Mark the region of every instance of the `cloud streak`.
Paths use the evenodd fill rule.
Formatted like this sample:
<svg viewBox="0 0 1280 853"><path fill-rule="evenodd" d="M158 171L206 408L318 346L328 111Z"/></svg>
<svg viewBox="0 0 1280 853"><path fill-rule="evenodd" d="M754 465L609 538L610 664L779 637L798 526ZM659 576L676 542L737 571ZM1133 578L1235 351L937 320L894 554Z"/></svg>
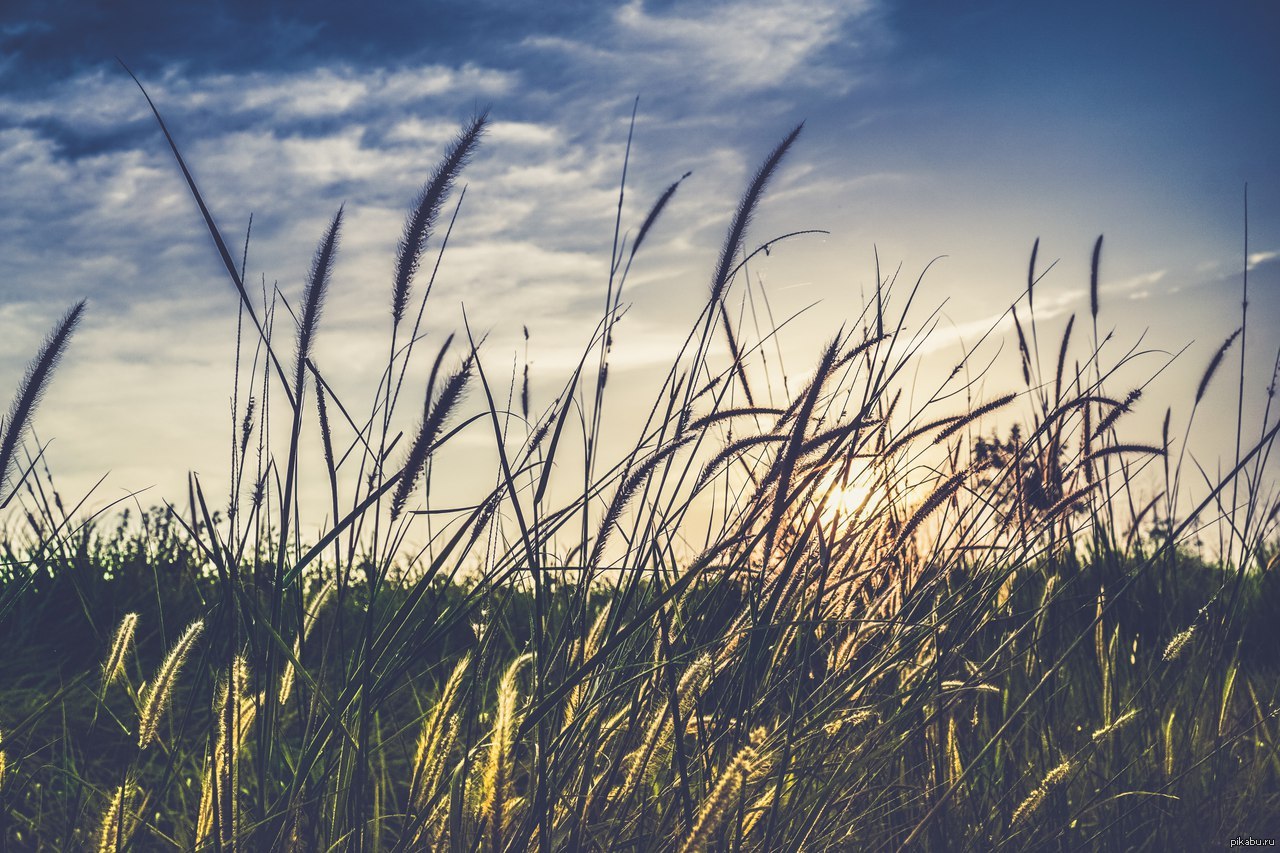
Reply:
<svg viewBox="0 0 1280 853"><path fill-rule="evenodd" d="M782 0L723 0L714 4L685 2L662 12L651 11L642 0L631 0L615 10L610 24L590 42L546 35L532 36L524 42L533 47L564 53L583 63L606 70L632 84L659 91L678 86L699 90L706 96L721 97L789 87L823 88L843 94L858 82L848 63L850 56L866 50L884 37L878 25L877 4L869 0ZM831 56L837 47L841 55Z"/></svg>

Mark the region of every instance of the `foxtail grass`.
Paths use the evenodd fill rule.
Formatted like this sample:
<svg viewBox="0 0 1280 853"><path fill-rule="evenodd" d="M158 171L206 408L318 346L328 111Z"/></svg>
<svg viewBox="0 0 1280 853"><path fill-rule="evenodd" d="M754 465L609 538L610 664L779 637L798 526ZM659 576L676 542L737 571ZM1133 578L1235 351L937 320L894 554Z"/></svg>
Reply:
<svg viewBox="0 0 1280 853"><path fill-rule="evenodd" d="M1011 820L1011 828L1018 828L1030 821L1036 812L1040 809L1049 793L1064 783L1076 769L1074 764L1070 760L1066 760L1057 765L1046 774L1040 783L1019 805L1014 811Z"/></svg>
<svg viewBox="0 0 1280 853"><path fill-rule="evenodd" d="M152 679L142 690L138 727L138 748L144 751L157 736L160 721L171 700L177 679L205 624L198 620L190 625L177 640Z"/></svg>
<svg viewBox="0 0 1280 853"><path fill-rule="evenodd" d="M481 113L470 121L447 150L441 162L423 187L405 224L396 259L393 283L392 312L393 324L399 326L409 301L410 289L429 239L432 234L441 209L459 175L474 153L486 129L488 121L487 113Z"/></svg>
<svg viewBox="0 0 1280 853"><path fill-rule="evenodd" d="M517 679L529 656L520 656L506 668L499 683L489 746L483 772L479 797L478 816L481 823L487 827L493 849L502 849L514 818L514 754L516 731L519 721L519 695Z"/></svg>
<svg viewBox="0 0 1280 853"><path fill-rule="evenodd" d="M466 227L460 178L488 126L484 114L465 124L413 201L393 265L388 357L363 385L329 378L320 324L337 266L344 207L327 222L298 293L246 289L247 245L236 263L167 128L164 133L258 335L238 336L228 432L231 488L224 508L193 472L185 501L111 529L62 502L28 422L82 309L64 318L25 379L0 441L14 524L4 540L5 612L18 688L1 696L0 842L16 846L249 850L569 849L714 850L1192 846L1275 804L1273 674L1266 668L1278 514L1264 490L1278 428L1268 408L1256 440L1193 500L1178 478L1188 443L1170 439L1171 406L1158 443L1135 436L1152 395L1138 356L1097 333L1106 312L1100 237L1089 270L1090 341L1070 313L1046 314L1039 238L1015 304L1007 378L983 372L973 349L935 371L920 369L937 315L919 313L925 279L875 273L875 294L825 341L791 333L782 298L760 274L772 247L803 232L753 242L750 225L798 138L797 127L767 154L732 212L707 293L666 373L627 375L629 393L651 392L647 415L623 412L611 352L626 345L622 285L685 196L667 176L633 218L623 174L602 312L562 382L548 391L536 366L536 328L510 363L463 320L464 353L426 305L455 225ZM84 625L95 640L79 676L45 646ZM1218 562L1193 544L1217 513L1234 544ZM1229 338L1189 397L1188 428L1233 340ZM324 518L313 524L303 484L324 490ZM1049 754L1060 763L1042 776L1025 758ZM443 476L463 462L467 499ZM168 649L156 643L173 625L190 625ZM482 441L495 464L479 469L473 446ZM133 664L156 675L134 693ZM794 367L804 349L812 369L802 380Z"/></svg>
<svg viewBox="0 0 1280 853"><path fill-rule="evenodd" d="M104 661L102 668L101 688L103 692L124 674L125 659L133 645L139 617L138 613L127 613L121 620L114 635L108 656Z"/></svg>
<svg viewBox="0 0 1280 853"><path fill-rule="evenodd" d="M684 853L697 853L708 849L718 829L727 820L745 782L752 774L758 761L756 750L750 746L744 746L720 775L708 798L699 811L696 821L680 850Z"/></svg>
<svg viewBox="0 0 1280 853"><path fill-rule="evenodd" d="M58 322L43 343L36 357L29 365L3 423L3 433L0 439L0 509L9 504L25 476L14 482L15 469L18 465L18 449L30 429L34 413L83 314L85 302L81 301L72 307Z"/></svg>
<svg viewBox="0 0 1280 853"><path fill-rule="evenodd" d="M127 780L115 788L102 815L97 836L97 850L101 853L115 853L126 848L140 823L134 800L139 796L137 785L131 781Z"/></svg>

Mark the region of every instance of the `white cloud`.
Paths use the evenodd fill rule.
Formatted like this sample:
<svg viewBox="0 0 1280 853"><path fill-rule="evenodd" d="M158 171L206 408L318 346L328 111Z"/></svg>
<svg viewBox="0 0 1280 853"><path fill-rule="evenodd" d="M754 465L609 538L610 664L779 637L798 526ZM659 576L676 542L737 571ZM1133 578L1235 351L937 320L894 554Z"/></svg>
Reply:
<svg viewBox="0 0 1280 853"><path fill-rule="evenodd" d="M491 141L521 145L532 145L547 146L562 143L562 135L558 128L549 125L530 122L496 121L489 126L488 136Z"/></svg>
<svg viewBox="0 0 1280 853"><path fill-rule="evenodd" d="M387 142L423 145L444 146L456 133L456 126L440 121L429 121L416 117L411 117L395 122L384 136Z"/></svg>
<svg viewBox="0 0 1280 853"><path fill-rule="evenodd" d="M716 3L684 3L667 12L650 12L642 0L631 0L616 11L610 28L591 44L557 37L533 37L526 44L565 53L580 61L609 67L627 79L644 81L648 90L697 87L723 93L741 93L797 85L845 92L857 82L850 65L879 35L874 0L726 0ZM839 50L842 60L836 64L827 53Z"/></svg>
<svg viewBox="0 0 1280 853"><path fill-rule="evenodd" d="M1166 278L1168 270L1160 269L1133 276L1112 284L1099 286L1099 291L1104 295L1108 294L1125 295L1132 299L1142 298L1149 293L1148 288Z"/></svg>
<svg viewBox="0 0 1280 853"><path fill-rule="evenodd" d="M1234 258L1220 258L1201 262L1195 268L1195 272L1209 278L1216 278L1238 276L1240 272L1240 262L1238 256ZM1270 250L1249 253L1246 260L1247 270L1252 271L1258 267L1270 263L1280 257L1280 251Z"/></svg>
<svg viewBox="0 0 1280 853"><path fill-rule="evenodd" d="M422 102L430 98L460 92L469 97L491 97L509 92L515 81L514 74L467 65L457 69L438 65L426 65L414 68L394 70L328 66L290 74L262 73L243 75L223 75L209 80L191 79L178 88L199 91L202 103L234 112L269 111L276 119L337 117L358 111L375 111Z"/></svg>
<svg viewBox="0 0 1280 853"><path fill-rule="evenodd" d="M147 117L146 105L131 85L123 85L129 79L123 74L109 74L101 69L58 82L49 90L34 96L9 93L0 97L0 122L29 123L45 120L55 120L82 133L94 133L120 127Z"/></svg>
<svg viewBox="0 0 1280 853"><path fill-rule="evenodd" d="M263 71L232 74L186 75L181 68L170 68L157 79L143 79L144 86L165 115L171 117L198 110L223 121L239 116L264 116L275 126L291 121L338 118L360 114L383 114L454 94L469 98L491 98L511 92L518 82L516 74L467 64L458 68L430 64L400 69L358 68L348 65L323 66L296 72ZM37 97L8 94L0 98L0 120L19 124L53 119L81 133L103 132L148 118L148 107L123 72L115 73L99 69L62 81Z"/></svg>
<svg viewBox="0 0 1280 853"><path fill-rule="evenodd" d="M1280 256L1280 252L1274 251L1264 251L1249 254L1247 261L1248 269L1251 270L1262 264L1270 262Z"/></svg>

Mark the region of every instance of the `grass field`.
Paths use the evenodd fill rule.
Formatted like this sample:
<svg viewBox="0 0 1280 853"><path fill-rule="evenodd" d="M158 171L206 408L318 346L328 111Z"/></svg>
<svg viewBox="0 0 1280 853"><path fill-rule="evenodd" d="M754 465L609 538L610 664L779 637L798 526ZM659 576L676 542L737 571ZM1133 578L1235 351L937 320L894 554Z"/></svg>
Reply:
<svg viewBox="0 0 1280 853"><path fill-rule="evenodd" d="M387 363L362 400L340 399L327 384L313 348L340 243L342 210L321 237L303 296L286 311L249 293L241 264L190 183L240 301L228 502L191 477L189 495L137 517L85 516L60 495L28 432L37 402L72 340L81 305L59 321L18 390L0 441L0 493L8 507L0 614L0 837L11 850L1193 850L1280 832L1280 585L1269 464L1277 428L1269 405L1215 479L1201 479L1183 450L1208 386L1230 381L1248 316L1146 443L1119 437L1133 408L1165 406L1115 378L1130 356L1098 338L1100 237L1088 313L1060 328L1036 322L1036 252L1014 315L1021 384L989 399L955 392L969 364L927 405L908 412L901 393L922 354L911 285L884 278L863 313L835 329L811 370L766 384L771 338L735 321L751 217L800 132L797 127L761 163L731 217L704 303L630 450L606 456L601 432L620 288L679 184L673 184L639 223L619 223L605 312L588 347L551 404L537 410L518 380L496 382L482 345L466 327L440 343L420 334L433 253L441 249L457 181L485 135L483 114L464 127L411 206L388 295ZM487 433L497 451L491 491L474 506L426 515L434 461L455 450L461 430ZM329 483L326 532L304 540L299 480ZM1220 531L1224 552L1210 558L1191 544L1206 529ZM410 362L432 365L425 390L403 381ZM319 435L322 453L308 454L303 434ZM429 542L416 556L402 546L417 536ZM418 423L401 435L397 410Z"/></svg>

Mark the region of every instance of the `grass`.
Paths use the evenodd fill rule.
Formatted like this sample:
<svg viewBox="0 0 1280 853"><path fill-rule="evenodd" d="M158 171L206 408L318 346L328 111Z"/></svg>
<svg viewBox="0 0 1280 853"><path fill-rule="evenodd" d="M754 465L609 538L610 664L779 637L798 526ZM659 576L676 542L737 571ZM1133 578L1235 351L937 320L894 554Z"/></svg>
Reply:
<svg viewBox="0 0 1280 853"><path fill-rule="evenodd" d="M1183 477L1185 438L1133 443L1116 432L1142 390L1114 387L1133 356L1097 336L1100 237L1093 254L1092 338L1082 352L1072 318L1055 344L1033 308L1040 272L1033 249L1026 294L1013 309L1024 386L980 400L962 362L924 407L908 412L900 390L921 356L930 325L906 322L918 288L879 278L873 301L827 342L811 374L785 376L764 360L778 330L735 326L733 302L765 297L746 274L748 223L801 131L797 127L769 154L732 215L705 301L628 451L606 459L601 425L619 296L642 240L655 238L679 181L657 199L628 248L620 209L605 312L582 358L550 405L535 411L527 388L495 395L481 342L464 326L435 349L425 390L404 381L421 354L427 252L444 252L443 212L468 161L482 149L486 114L465 126L410 208L389 297L387 362L362 403L338 397L315 356L328 280L340 257L341 209L321 237L297 314L281 312L279 295L255 303L168 130L164 129L239 297L228 502L212 501L195 474L186 500L116 522L64 507L37 447L16 463L34 409L82 309L65 316L27 374L3 431L4 495L18 505L3 542L0 836L11 849L186 850L595 850L1190 849L1269 829L1280 810L1276 514L1263 487L1277 430L1269 405L1254 442L1235 450L1228 474L1191 495ZM490 432L497 459L490 492L473 507L428 515L433 461L453 451L463 430ZM329 522L313 542L300 538L298 479L303 468L328 486ZM1187 545L1212 520L1232 543L1224 558L1208 562ZM1198 382L1186 430L1231 345L1230 338ZM303 453L303 430L319 430L322 454ZM430 541L415 557L403 549L413 530Z"/></svg>

